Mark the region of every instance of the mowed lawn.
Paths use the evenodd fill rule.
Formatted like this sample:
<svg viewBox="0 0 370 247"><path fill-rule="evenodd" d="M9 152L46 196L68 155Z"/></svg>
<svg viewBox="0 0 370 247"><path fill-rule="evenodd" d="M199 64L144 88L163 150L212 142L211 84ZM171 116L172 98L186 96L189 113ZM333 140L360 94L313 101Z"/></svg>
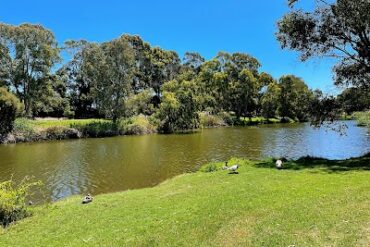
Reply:
<svg viewBox="0 0 370 247"><path fill-rule="evenodd" d="M91 204L81 205L81 196L72 197L53 204L35 208L34 215L11 226L4 230L0 230L0 246L291 246L370 246L370 156L348 161L335 162L323 160L308 160L287 164L288 170L274 170L272 161L252 161L232 159L230 164L240 163L239 174L230 174L226 171L219 170L214 172L198 172L179 176L167 181L157 187L96 196Z"/></svg>

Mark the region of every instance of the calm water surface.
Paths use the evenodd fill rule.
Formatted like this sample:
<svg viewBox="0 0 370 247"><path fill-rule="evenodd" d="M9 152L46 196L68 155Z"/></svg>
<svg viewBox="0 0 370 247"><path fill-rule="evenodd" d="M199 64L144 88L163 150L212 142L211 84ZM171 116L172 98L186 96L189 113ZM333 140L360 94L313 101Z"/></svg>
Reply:
<svg viewBox="0 0 370 247"><path fill-rule="evenodd" d="M261 158L275 156L281 156L295 158L308 155L334 159L343 159L361 155L370 151L370 138L368 130L364 128L356 127L354 121L346 121L348 127L346 135L324 129L313 129L307 124L264 125L257 127L251 127L207 129L193 134L130 136L96 139L88 139L7 145L0 145L0 181L8 180L11 176L18 181L26 175L30 175L45 182L44 194L47 199L56 200L74 194L90 193L94 194L111 192L153 186L166 179L182 173L197 170L200 165L208 162L225 160L233 156L249 158Z"/></svg>

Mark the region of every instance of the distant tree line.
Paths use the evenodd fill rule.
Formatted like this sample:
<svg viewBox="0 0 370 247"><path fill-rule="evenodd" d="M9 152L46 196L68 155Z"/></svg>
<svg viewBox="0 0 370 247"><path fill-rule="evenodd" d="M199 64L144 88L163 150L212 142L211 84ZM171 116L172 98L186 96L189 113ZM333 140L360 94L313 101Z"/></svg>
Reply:
<svg viewBox="0 0 370 247"><path fill-rule="evenodd" d="M309 120L313 108L323 97L321 92L310 90L303 80L293 75L287 75L277 79L266 73L259 71L261 65L257 59L245 53L232 53L220 52L213 59L207 60L195 52L187 52L182 60L176 52L153 47L138 36L123 35L116 39L102 43L95 43L82 40L65 42L62 46L58 46L54 34L40 25L24 24L17 26L0 23L0 87L7 90L0 91L0 104L2 93L9 103L16 100L5 93L14 94L19 101L15 103L14 111L20 112L19 102L23 104L22 116L31 117L107 118L115 122L119 119L141 114L151 117L157 124L160 131L167 132L196 128L199 124L199 112L207 112L211 114L227 113L233 115L236 119L263 116L267 118L280 117L284 120L289 118L299 121ZM356 89L348 89L337 99L344 103L348 112L367 108L369 97ZM68 52L72 58L67 62L62 63L61 52ZM0 105L0 113L4 114Z"/></svg>

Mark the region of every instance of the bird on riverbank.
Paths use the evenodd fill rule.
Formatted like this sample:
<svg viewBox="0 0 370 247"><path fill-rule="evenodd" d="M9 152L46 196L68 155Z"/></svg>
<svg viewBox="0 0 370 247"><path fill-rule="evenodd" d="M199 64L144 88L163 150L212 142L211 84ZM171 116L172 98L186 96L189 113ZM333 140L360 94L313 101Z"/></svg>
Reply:
<svg viewBox="0 0 370 247"><path fill-rule="evenodd" d="M93 198L90 194L87 194L82 200L82 204L86 204L92 202Z"/></svg>
<svg viewBox="0 0 370 247"><path fill-rule="evenodd" d="M231 172L229 173L236 174L238 173L237 170L239 166L239 164L234 165L230 167L228 166L228 162L226 161L224 166L221 168L224 170L228 170Z"/></svg>
<svg viewBox="0 0 370 247"><path fill-rule="evenodd" d="M277 169L282 169L283 168L283 164L282 160L277 160L275 163Z"/></svg>

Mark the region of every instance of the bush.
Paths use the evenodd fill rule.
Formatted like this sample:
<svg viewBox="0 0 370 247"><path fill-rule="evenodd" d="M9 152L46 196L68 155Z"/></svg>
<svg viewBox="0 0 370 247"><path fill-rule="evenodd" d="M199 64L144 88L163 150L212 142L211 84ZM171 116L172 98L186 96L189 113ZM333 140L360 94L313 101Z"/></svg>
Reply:
<svg viewBox="0 0 370 247"><path fill-rule="evenodd" d="M210 163L205 165L200 168L200 171L203 172L209 173L211 172L215 172L222 169L220 168L225 164L221 162L216 163L214 162L212 163Z"/></svg>
<svg viewBox="0 0 370 247"><path fill-rule="evenodd" d="M95 121L97 122L93 122L86 124L81 124L83 125L77 124L71 124L71 128L77 129L81 132L83 136L90 137L102 137L113 136L117 135L118 131L117 126L115 123L111 122Z"/></svg>
<svg viewBox="0 0 370 247"><path fill-rule="evenodd" d="M142 115L140 115L125 119L119 120L118 127L120 134L127 135L135 135L148 134L156 132L156 127L152 124L151 124L149 120L146 116Z"/></svg>
<svg viewBox="0 0 370 247"><path fill-rule="evenodd" d="M71 139L80 138L81 136L80 132L77 130L72 128L68 128L59 126L53 126L55 127L50 127L43 131L42 131L41 135L44 136L45 139L56 140L67 139Z"/></svg>
<svg viewBox="0 0 370 247"><path fill-rule="evenodd" d="M357 112L353 114L353 115L357 122L359 126L370 127L370 111L366 111L368 112Z"/></svg>
<svg viewBox="0 0 370 247"><path fill-rule="evenodd" d="M9 92L6 88L2 87L0 87L0 138L1 138L13 130L14 124L15 119L18 113L20 113L22 109L22 105L15 95Z"/></svg>
<svg viewBox="0 0 370 247"><path fill-rule="evenodd" d="M170 133L177 132L185 130L197 129L199 126L199 117L197 111L198 105L197 100L193 91L195 86L194 82L181 82L171 81L173 82L168 82L164 85L164 89L168 90L163 92L162 100L159 108L155 116L160 120L159 129L160 133Z"/></svg>
<svg viewBox="0 0 370 247"><path fill-rule="evenodd" d="M221 117L217 115L213 115L208 112L200 112L199 114L199 118L201 127L214 127L225 126L227 125Z"/></svg>
<svg viewBox="0 0 370 247"><path fill-rule="evenodd" d="M225 123L228 125L234 125L235 120L235 116L234 116L228 112L220 112L219 114L218 112L218 117L220 117L224 122Z"/></svg>
<svg viewBox="0 0 370 247"><path fill-rule="evenodd" d="M30 188L37 186L41 186L41 181L35 182L30 182L27 176L17 187L12 179L11 180L0 183L0 223L5 227L11 223L26 217L30 216L30 211L29 213L28 207L26 203L26 199L30 194Z"/></svg>

